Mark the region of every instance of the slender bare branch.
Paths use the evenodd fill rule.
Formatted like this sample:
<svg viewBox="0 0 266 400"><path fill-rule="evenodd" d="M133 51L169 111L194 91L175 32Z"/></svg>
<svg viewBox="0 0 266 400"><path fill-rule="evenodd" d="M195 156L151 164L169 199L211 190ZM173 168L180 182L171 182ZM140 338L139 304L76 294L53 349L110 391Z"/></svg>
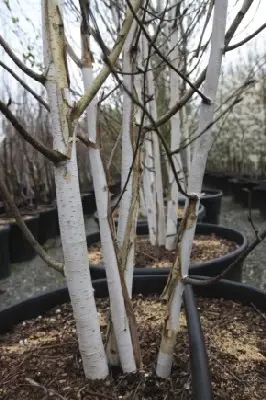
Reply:
<svg viewBox="0 0 266 400"><path fill-rule="evenodd" d="M265 23L261 25L254 33L249 35L241 41L233 45L229 46L226 47L224 51L225 52L227 52L235 49L239 47L240 47L245 44L259 34L260 32L266 28L266 23Z"/></svg>
<svg viewBox="0 0 266 400"><path fill-rule="evenodd" d="M54 150L50 149L44 145L39 141L28 133L26 130L20 123L11 111L6 105L5 103L0 100L0 110L11 123L21 136L30 144L37 150L50 160L56 164L65 160L66 160L66 156Z"/></svg>
<svg viewBox="0 0 266 400"><path fill-rule="evenodd" d="M36 100L41 104L49 111L50 111L50 108L47 103L43 100L41 96L38 95L35 91L30 88L30 86L25 83L15 72L0 60L0 66L10 73L13 77L15 79L30 93L31 93Z"/></svg>
<svg viewBox="0 0 266 400"><path fill-rule="evenodd" d="M44 75L43 74L39 74L35 72L31 69L25 66L23 62L16 56L11 48L1 35L0 36L0 44L4 49L9 56L20 69L30 77L36 81L37 81L43 84L44 85L46 79Z"/></svg>
<svg viewBox="0 0 266 400"><path fill-rule="evenodd" d="M233 262L218 275L209 279L203 280L205 281L199 281L201 280L191 278L187 276L182 279L183 284L189 284L197 286L206 286L214 283L219 281L220 280L225 277L226 274L240 263L244 261L244 260L257 246L260 243L265 239L266 235L266 229L263 230L263 231L257 234L255 239L248 246Z"/></svg>
<svg viewBox="0 0 266 400"><path fill-rule="evenodd" d="M17 224L28 242L33 248L36 252L47 264L49 266L55 269L59 272L64 275L64 266L63 264L52 259L45 251L36 240L31 232L27 227L23 220L23 219L10 194L2 177L0 175L0 189L3 196L6 202L9 206L16 220Z"/></svg>
<svg viewBox="0 0 266 400"><path fill-rule="evenodd" d="M109 64L114 66L122 50L123 46L132 24L133 20L133 15L130 10L127 14L120 32L112 50L108 58L109 63L104 65L92 84L91 88L83 95L72 110L71 115L72 122L73 121L79 118L84 112L91 101L98 92L103 84L110 74L111 72ZM137 12L141 6L144 0L135 0L133 7L134 12Z"/></svg>
<svg viewBox="0 0 266 400"><path fill-rule="evenodd" d="M234 19L225 36L225 48L228 46L236 31L238 27L242 21L245 15L251 6L254 0L244 0L241 8ZM194 90L190 88L182 97L178 102L173 105L173 107L168 110L164 115L159 118L156 122L157 128L163 125L175 114L188 102L194 93ZM194 84L194 86L198 88L203 82L206 76L207 67L200 73L200 75ZM146 127L150 130L153 130L153 125Z"/></svg>

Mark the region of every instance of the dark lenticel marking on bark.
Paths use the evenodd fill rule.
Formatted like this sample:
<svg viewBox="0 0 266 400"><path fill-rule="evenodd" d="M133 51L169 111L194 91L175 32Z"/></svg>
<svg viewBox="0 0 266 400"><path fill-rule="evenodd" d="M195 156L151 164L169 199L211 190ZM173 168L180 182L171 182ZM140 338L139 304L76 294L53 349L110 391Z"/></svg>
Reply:
<svg viewBox="0 0 266 400"><path fill-rule="evenodd" d="M225 255L230 252L234 251L238 246L236 243L216 236L215 233L211 235L196 235L192 247L191 259L193 263L200 262L209 261ZM136 254L135 261L136 267L144 267L161 268L168 267L174 262L176 251L169 251L164 247L152 246L149 241L147 236L137 236L136 243ZM98 242L89 246L88 250L88 254L90 262L96 264L103 264L103 257L100 243Z"/></svg>
<svg viewBox="0 0 266 400"><path fill-rule="evenodd" d="M180 318L180 330L177 335L177 341L171 378L167 380L156 379L154 374L159 346L165 307L164 302L154 297L145 298L135 295L133 302L140 333L140 341L144 364L143 371L135 374L124 375L120 373L103 381L90 381L84 377L78 349L75 324L70 304L63 305L50 311L43 316L17 325L12 332L0 337L1 352L0 357L0 399L7 400L66 399L70 400L133 399L153 399L157 400L170 399L191 400L191 379L189 371L188 340L186 323L183 311ZM213 386L213 400L261 400L265 398L266 354L264 338L266 327L265 314L261 314L251 307L241 305L231 301L201 299L197 299L201 315L201 320L210 363ZM102 333L105 340L109 307L109 299L96 299Z"/></svg>

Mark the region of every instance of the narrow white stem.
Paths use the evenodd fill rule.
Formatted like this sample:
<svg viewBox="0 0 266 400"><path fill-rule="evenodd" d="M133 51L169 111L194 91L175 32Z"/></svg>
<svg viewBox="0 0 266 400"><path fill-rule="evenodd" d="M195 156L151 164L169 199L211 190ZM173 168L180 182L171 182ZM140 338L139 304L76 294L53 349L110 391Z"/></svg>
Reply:
<svg viewBox="0 0 266 400"><path fill-rule="evenodd" d="M144 196L147 219L149 230L149 236L151 244L154 245L156 244L156 232L157 228L156 219L155 175L154 164L154 157L153 153L151 133L145 134L144 147L142 154L143 180L143 192ZM139 43L138 55L137 60L139 68L145 67L145 52L147 56L147 42L146 44L145 39L142 34ZM143 78L140 74L134 75L134 85L139 99L144 105L144 97L142 91L144 86ZM138 109L136 114L137 122L140 124L141 121L142 111ZM145 94L147 96L147 90Z"/></svg>
<svg viewBox="0 0 266 400"><path fill-rule="evenodd" d="M131 174L125 192L121 200L119 215L117 234L118 243L121 249L125 240L130 241L130 249L126 261L126 265L122 265L125 270L125 277L129 294L131 297L133 280L135 241L135 229L138 216L138 212L136 212L133 228L129 234L129 237L126 237L126 230L132 202L133 186L133 180L134 168ZM133 162L132 130L133 128L133 103L131 97L124 90L123 97L122 126L122 158L121 177L122 187L124 187L131 169ZM123 76L123 83L126 89L132 94L133 89L133 60L131 52L131 47L133 40L135 27L134 23L124 44L123 55L122 69L125 74Z"/></svg>
<svg viewBox="0 0 266 400"><path fill-rule="evenodd" d="M210 124L213 118L214 110L214 102L216 97L221 67L225 32L227 12L227 1L215 1L212 31L211 50L209 62L207 70L206 79L203 91L205 96L209 97L212 101L212 104L207 104L201 103L199 126L198 132L202 132L204 128ZM212 134L210 129L207 133L201 136L197 141L190 172L188 184L188 193L196 195L200 198L203 176L207 159L208 153L212 143ZM183 278L188 275L191 251L196 227L198 210L200 201L198 200L196 206L196 217L192 223L186 224L181 240L180 258L181 264L181 273ZM157 372L160 376L165 377L169 376L173 359L168 354L173 352L173 346L169 346L169 350L167 357L163 358L164 364L159 357L161 367ZM170 314L165 322L176 320L176 302L181 301L181 291L178 292L178 287L180 283L179 281L174 291L176 292L169 302ZM160 353L166 353L164 349L164 337L167 337L167 325L163 333ZM171 327L174 337L175 327Z"/></svg>
<svg viewBox="0 0 266 400"><path fill-rule="evenodd" d="M158 377L162 378L166 378L170 375L173 359L174 349L176 342L176 335L178 331L179 325L179 319L182 301L182 297L184 288L184 285L179 281L176 287L173 295L171 313L169 318L167 322L167 325L163 333L161 344L156 367L156 373Z"/></svg>
<svg viewBox="0 0 266 400"><path fill-rule="evenodd" d="M89 269L85 228L79 189L78 172L76 156L75 135L72 144L71 158L55 167L56 192L60 229L64 258L66 279L76 325L80 352L82 359L85 376L92 379L98 379L105 378L108 374L108 367L102 340ZM47 75L46 88L51 110L51 118L53 129L54 149L67 153L68 143L70 133L67 122L68 106L66 99L68 95L67 70L66 61L62 56L64 49L63 34L60 38L58 26L62 25L62 17L60 13L59 1L54 0L49 2L42 0L44 60Z"/></svg>
<svg viewBox="0 0 266 400"><path fill-rule="evenodd" d="M155 132L151 132L151 144L153 151L153 164L155 176L155 201L154 201L156 220L156 243L160 246L165 245L165 233L166 229L165 224L165 211L163 193L163 187L161 165L161 161L159 141L158 137ZM151 99L149 103L149 111L154 120L157 120L156 90L155 89L154 78L150 62L149 62L147 74L146 73L147 81L147 94ZM144 38L144 59L148 58L148 43L146 38Z"/></svg>
<svg viewBox="0 0 266 400"><path fill-rule="evenodd" d="M169 179L167 211L166 245L167 250L174 250L177 237L178 217L178 186L173 173L172 168L169 168L169 172L168 177ZM179 114L177 112L171 119L171 150L178 149L180 144L181 131ZM179 84L179 77L175 71L171 68L170 73L170 107L172 107L180 93ZM172 51L172 65L177 68L179 68L179 57L178 44L179 38L178 29L175 27L170 37L170 43ZM180 167L181 161L179 155L174 155L173 160L176 171L179 173L181 169ZM174 19L176 9L174 6L171 14Z"/></svg>
<svg viewBox="0 0 266 400"><path fill-rule="evenodd" d="M111 316L120 358L122 368L125 373L134 372L136 369L130 332L124 303L116 253L109 221L108 217L109 209L109 193L104 169L99 148L89 147L89 155L94 188L99 219L101 242L106 272L110 300L111 312ZM97 144L97 97L95 96L87 108L87 125L90 142ZM92 68L84 68L82 70L82 72L85 92L89 88L93 80L93 75Z"/></svg>
<svg viewBox="0 0 266 400"><path fill-rule="evenodd" d="M211 51L203 91L204 95L212 100L212 104L201 103L200 109L199 124L197 136L200 136L195 142L195 146L188 183L188 193L196 193L200 198L204 173L206 165L208 154L213 142L214 136L211 128L202 135L198 134L203 131L212 122L214 114L215 102L218 86L222 62L223 49L227 14L227 1L216 2L214 8L214 12L211 43ZM181 243L181 260L182 276L188 275L191 250L196 227L196 220L192 226L186 230ZM198 201L197 212L199 208L199 203Z"/></svg>

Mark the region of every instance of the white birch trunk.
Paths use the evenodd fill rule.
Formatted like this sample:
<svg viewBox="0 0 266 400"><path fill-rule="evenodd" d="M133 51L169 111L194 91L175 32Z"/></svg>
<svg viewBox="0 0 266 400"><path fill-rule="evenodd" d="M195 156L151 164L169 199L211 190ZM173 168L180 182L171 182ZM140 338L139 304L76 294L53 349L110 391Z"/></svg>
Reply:
<svg viewBox="0 0 266 400"><path fill-rule="evenodd" d="M115 334L121 365L124 373L129 373L135 371L136 369L130 332L124 302L120 277L118 267L117 257L114 245L109 219L109 213L110 209L109 204L110 198L104 169L99 148L97 148L97 99L95 96L87 108L87 125L90 141L96 145L95 148L89 147L89 156L94 187L100 228L100 235L109 293L111 309L111 318ZM92 68L84 67L82 69L84 86L85 92L91 86L93 79Z"/></svg>
<svg viewBox="0 0 266 400"><path fill-rule="evenodd" d="M190 255L196 227L198 210L204 172L206 164L208 153L213 141L211 129L210 129L196 141L196 146L192 162L188 185L188 193L197 195L198 200L194 206L190 208L191 203L187 206L188 214L188 220L183 232L180 245L181 247L179 257L181 265L181 273L183 278L187 276L189 271ZM204 86L204 95L211 99L211 104L207 104L201 103L198 133L203 132L201 131L213 121L214 107L221 69L225 33L228 1L224 1L217 1L214 6L214 11L211 42L211 51ZM164 378L168 376L171 370L172 361L175 342L175 327L171 323L176 316L176 304L180 301L181 292L175 288L174 295L169 299L170 316L166 320L166 328L163 334L157 367L157 375ZM193 216L194 211L196 215Z"/></svg>
<svg viewBox="0 0 266 400"><path fill-rule="evenodd" d="M153 151L153 165L155 177L155 198L154 202L156 219L156 243L160 246L165 246L165 235L166 231L165 222L165 212L163 190L160 149L158 136L155 132L151 132L151 144ZM153 72L152 71L151 63L149 62L148 70L146 75L147 79L147 94L151 99L148 104L149 108L149 112L155 121L157 120L157 114L156 95ZM146 38L144 38L144 59L148 58L148 43Z"/></svg>
<svg viewBox="0 0 266 400"><path fill-rule="evenodd" d="M122 160L121 175L122 188L124 188L133 163L132 131L133 127L133 103L131 97L124 90L123 97L122 124ZM130 216L130 211L133 198L133 177L135 169L133 167L133 170L128 181L126 189L121 200L118 223L117 236L119 247L122 249L126 233L128 220ZM134 23L125 42L123 53L123 61L122 70L126 73L123 77L123 83L126 89L131 93L133 92L133 58L131 52L131 46L133 41L135 28L135 23ZM125 271L125 278L129 294L131 298L132 291L134 264L135 243L136 225L138 217L138 209L135 215L135 220L128 238L125 238L130 241L130 247L123 267Z"/></svg>
<svg viewBox="0 0 266 400"><path fill-rule="evenodd" d="M167 217L166 240L166 249L173 250L175 247L177 237L178 221L178 186L173 173L171 166L169 166L168 171L169 186L168 187ZM171 118L171 151L175 150L179 148L181 135L180 118L178 113ZM170 108L172 107L180 93L179 86L179 76L172 68L170 71ZM171 34L170 39L170 44L172 51L172 65L177 68L179 68L179 59L178 42L179 38L178 31L174 26L174 30ZM174 155L173 158L175 168L180 178L180 165L181 161L179 155ZM174 6L171 14L174 20L176 9Z"/></svg>
<svg viewBox="0 0 266 400"><path fill-rule="evenodd" d="M82 359L84 371L87 378L96 379L105 378L108 374L108 367L101 336L90 274L85 229L79 187L75 140L74 136L70 159L55 166L55 177L58 212L65 267L65 273L76 325L80 352ZM66 101L68 90L66 58L63 60L64 39L58 35L59 27L62 23L62 18L59 11L60 3L55 0L49 2L42 0L44 62L47 76L46 89L51 110L51 117L53 129L54 149L66 154L69 143L70 132L67 118L69 107Z"/></svg>
<svg viewBox="0 0 266 400"><path fill-rule="evenodd" d="M152 245L156 245L156 233L157 229L156 222L156 208L155 185L155 178L154 163L152 143L151 133L149 132L145 137L144 143L144 147L142 151L142 165L143 169L142 186L144 196L145 206L146 213L149 230L149 239ZM143 86L144 88L142 76L138 74L134 76L134 84L139 101L144 104L144 98L142 90ZM139 69L143 69L145 58L144 54L145 50L145 40L142 34L139 41L138 58ZM137 108L135 116L140 124L142 116L142 112Z"/></svg>

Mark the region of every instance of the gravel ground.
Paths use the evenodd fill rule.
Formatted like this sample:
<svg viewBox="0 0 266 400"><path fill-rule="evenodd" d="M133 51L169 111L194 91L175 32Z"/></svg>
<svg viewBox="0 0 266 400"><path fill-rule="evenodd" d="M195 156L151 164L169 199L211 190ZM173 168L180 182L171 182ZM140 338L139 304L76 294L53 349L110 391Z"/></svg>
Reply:
<svg viewBox="0 0 266 400"><path fill-rule="evenodd" d="M65 279L57 272L50 268L37 256L33 260L29 262L12 265L12 273L11 277L0 281L0 310L26 299L57 288L65 286ZM243 274L243 281L260 289L266 290L266 268L263 267L266 265L266 245L262 242L248 257L245 262ZM230 197L224 197L222 205L221 221L220 222L223 226L237 229L244 233L251 241L254 237L254 233L250 223L248 222L247 211L243 210L240 206L233 203ZM59 261L63 259L60 238L46 243L46 247L49 254ZM266 221L261 218L258 211L256 209L253 213L253 219L256 226L259 229L266 225ZM86 229L87 233L97 231L97 226L93 219L86 219Z"/></svg>
<svg viewBox="0 0 266 400"><path fill-rule="evenodd" d="M243 273L243 282L266 291L266 239L264 242L260 243L246 259L244 264ZM248 210L243 209L240 205L233 203L231 197L227 196L223 198L220 224L225 227L235 229L245 234L249 241L254 240L255 236L254 231L248 219ZM259 210L252 210L252 219L256 228L260 231L266 227L266 221L260 215Z"/></svg>

